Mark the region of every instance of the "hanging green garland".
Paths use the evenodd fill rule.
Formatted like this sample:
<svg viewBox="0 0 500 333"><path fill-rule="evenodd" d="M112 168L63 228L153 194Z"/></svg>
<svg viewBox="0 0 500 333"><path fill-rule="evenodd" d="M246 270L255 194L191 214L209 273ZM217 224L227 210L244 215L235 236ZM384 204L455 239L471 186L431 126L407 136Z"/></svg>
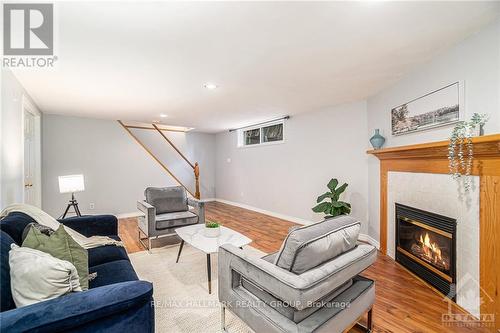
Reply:
<svg viewBox="0 0 500 333"><path fill-rule="evenodd" d="M482 128L488 119L488 115L482 114L474 113L470 121L461 121L455 126L451 134L448 150L449 172L455 180L464 177L464 189L467 193L471 188L472 184L472 180L470 176L472 171L473 155L473 147L472 138L479 128L479 135L482 135Z"/></svg>

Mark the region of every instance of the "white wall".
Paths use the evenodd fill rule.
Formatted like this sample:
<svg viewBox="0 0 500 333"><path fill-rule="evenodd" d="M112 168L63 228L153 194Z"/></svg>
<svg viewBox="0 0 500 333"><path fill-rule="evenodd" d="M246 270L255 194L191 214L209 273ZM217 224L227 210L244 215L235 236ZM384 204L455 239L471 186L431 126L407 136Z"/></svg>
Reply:
<svg viewBox="0 0 500 333"><path fill-rule="evenodd" d="M101 213L124 214L136 211L136 200L143 198L144 189L148 186L168 186L177 184L161 168L125 131L116 121L52 115L45 114L43 122L42 159L43 185L43 209L55 217L62 214L69 198L69 194L60 194L58 190L58 175L81 173L85 176L85 191L77 194L82 213L93 214ZM202 198L214 197L215 176L214 165L215 135L196 133L167 133L189 159L199 161L201 168ZM159 134L148 130L148 133L140 135L162 156L162 160L169 161L167 157L171 152ZM171 165L174 173L183 173L180 171L188 168L184 161L178 159L178 165ZM95 210L89 210L90 203L95 203Z"/></svg>
<svg viewBox="0 0 500 333"><path fill-rule="evenodd" d="M352 203L354 216L358 217L366 229L367 209L366 136L366 102L357 102L320 111L298 115L291 118L285 123L285 143L265 146L237 148L237 132L217 134L216 188L217 198L239 203L280 214L310 221L320 220L322 216L311 211L317 196L327 191L326 184L332 178L338 178L340 182L346 182L350 185L343 199Z"/></svg>
<svg viewBox="0 0 500 333"><path fill-rule="evenodd" d="M0 210L11 203L23 202L24 190L24 183L23 162L24 158L23 125L23 96L35 105L28 94L24 89L10 70L6 69L1 69L1 102L0 125Z"/></svg>
<svg viewBox="0 0 500 333"><path fill-rule="evenodd" d="M485 127L485 134L500 133L500 20L472 36L445 52L392 87L367 100L368 120L368 138L372 137L374 129L381 128L381 133L386 139L385 147L444 140L448 139L452 126L440 128L394 137L390 135L390 111L393 107L453 82L464 81L465 85L465 118L469 119L473 113L486 113L491 116ZM374 157L370 157L368 165L369 179L369 235L378 240L379 236L379 161Z"/></svg>

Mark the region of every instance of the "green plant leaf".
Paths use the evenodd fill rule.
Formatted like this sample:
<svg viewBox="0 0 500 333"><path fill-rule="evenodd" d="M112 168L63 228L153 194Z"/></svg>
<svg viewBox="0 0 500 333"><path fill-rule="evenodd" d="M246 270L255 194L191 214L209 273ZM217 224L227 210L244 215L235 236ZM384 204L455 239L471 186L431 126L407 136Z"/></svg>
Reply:
<svg viewBox="0 0 500 333"><path fill-rule="evenodd" d="M312 208L313 212L319 213L324 212L325 212L325 209L330 207L330 203L326 202L322 202L324 203L321 203Z"/></svg>
<svg viewBox="0 0 500 333"><path fill-rule="evenodd" d="M220 223L212 221L207 221L205 225L208 228L216 228L220 226Z"/></svg>
<svg viewBox="0 0 500 333"><path fill-rule="evenodd" d="M338 180L334 178L332 178L327 185L328 188L333 192L334 192L336 187L337 187L338 183Z"/></svg>
<svg viewBox="0 0 500 333"><path fill-rule="evenodd" d="M345 183L344 184L335 190L335 193L340 196L340 194L344 192L348 185L349 184Z"/></svg>
<svg viewBox="0 0 500 333"><path fill-rule="evenodd" d="M331 195L331 193L329 192L327 192L321 195L317 198L317 203L319 203L325 199L326 198L330 197Z"/></svg>

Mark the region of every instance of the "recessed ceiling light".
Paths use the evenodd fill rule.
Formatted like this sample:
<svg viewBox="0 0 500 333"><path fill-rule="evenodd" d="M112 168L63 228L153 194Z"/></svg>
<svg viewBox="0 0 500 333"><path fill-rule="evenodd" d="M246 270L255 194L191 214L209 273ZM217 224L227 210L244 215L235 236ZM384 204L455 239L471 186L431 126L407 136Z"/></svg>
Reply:
<svg viewBox="0 0 500 333"><path fill-rule="evenodd" d="M159 123L162 121L158 120L154 120L151 122L155 123Z"/></svg>
<svg viewBox="0 0 500 333"><path fill-rule="evenodd" d="M169 116L165 114L160 114L161 119L162 118L165 118Z"/></svg>
<svg viewBox="0 0 500 333"><path fill-rule="evenodd" d="M218 86L216 84L212 83L205 83L204 86L206 89L213 90L217 88Z"/></svg>

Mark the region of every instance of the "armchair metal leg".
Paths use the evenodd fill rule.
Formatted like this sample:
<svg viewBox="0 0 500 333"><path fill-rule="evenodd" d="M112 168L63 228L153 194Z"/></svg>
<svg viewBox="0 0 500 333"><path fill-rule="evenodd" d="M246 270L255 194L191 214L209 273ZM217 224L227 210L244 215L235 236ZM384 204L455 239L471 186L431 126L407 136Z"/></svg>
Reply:
<svg viewBox="0 0 500 333"><path fill-rule="evenodd" d="M225 307L221 302L221 332L226 333L225 320Z"/></svg>
<svg viewBox="0 0 500 333"><path fill-rule="evenodd" d="M353 325L361 329L366 333L371 333L373 328L372 308L371 307L367 314L367 323L366 327L358 323L354 324L356 325Z"/></svg>
<svg viewBox="0 0 500 333"><path fill-rule="evenodd" d="M368 312L367 325L367 331L370 332L372 331L373 324L372 321L372 310L371 308Z"/></svg>
<svg viewBox="0 0 500 333"><path fill-rule="evenodd" d="M143 241L143 238L141 238L141 232L139 229L138 234L138 238L139 242L143 247L147 249L148 253L152 254L151 253L151 247L152 249L151 242L151 238L147 237L148 242L147 246Z"/></svg>

